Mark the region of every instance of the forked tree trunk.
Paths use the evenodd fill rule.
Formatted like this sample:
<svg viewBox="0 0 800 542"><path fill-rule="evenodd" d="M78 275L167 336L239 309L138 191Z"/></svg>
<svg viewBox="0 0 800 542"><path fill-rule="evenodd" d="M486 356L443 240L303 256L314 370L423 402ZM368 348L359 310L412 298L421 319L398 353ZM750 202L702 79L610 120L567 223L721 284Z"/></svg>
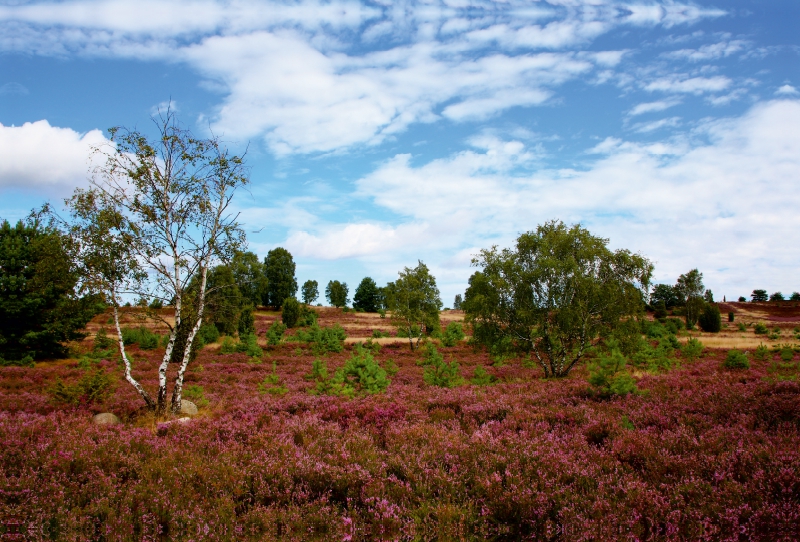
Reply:
<svg viewBox="0 0 800 542"><path fill-rule="evenodd" d="M118 305L116 296L114 291L111 292L114 318L120 354L125 370L125 378L136 390L144 400L149 409L155 410L156 404L150 395L141 385L138 381L133 378L131 372L131 365L125 351L124 342L119 321Z"/></svg>
<svg viewBox="0 0 800 542"><path fill-rule="evenodd" d="M207 267L203 267L201 274L201 280L196 322L189 334L186 341L182 361L175 379L171 403L171 411L175 414L179 414L181 410L182 394L182 389L185 371L190 361L193 342L202 324L205 300L205 293L207 281Z"/></svg>

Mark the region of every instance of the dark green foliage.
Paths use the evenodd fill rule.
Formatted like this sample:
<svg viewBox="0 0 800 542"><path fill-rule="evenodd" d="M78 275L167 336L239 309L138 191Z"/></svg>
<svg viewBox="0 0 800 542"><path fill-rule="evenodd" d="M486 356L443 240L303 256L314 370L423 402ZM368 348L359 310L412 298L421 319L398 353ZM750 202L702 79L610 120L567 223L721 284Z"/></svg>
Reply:
<svg viewBox="0 0 800 542"><path fill-rule="evenodd" d="M785 362L789 362L793 360L794 354L794 348L790 345L783 345L780 350L780 356L781 360Z"/></svg>
<svg viewBox="0 0 800 542"><path fill-rule="evenodd" d="M441 339L442 345L446 347L450 347L454 346L465 338L465 335L462 324L458 322L450 322L442 334Z"/></svg>
<svg viewBox="0 0 800 542"><path fill-rule="evenodd" d="M159 341L159 336L143 326L136 328L122 328L122 333L123 343L126 345L138 345L142 350L154 349L158 347Z"/></svg>
<svg viewBox="0 0 800 542"><path fill-rule="evenodd" d="M296 266L290 253L284 248L279 247L270 251L264 261L265 272L267 279L267 295L266 304L276 308L280 307L283 301L287 298L295 296L298 287L295 275L295 270Z"/></svg>
<svg viewBox="0 0 800 542"><path fill-rule="evenodd" d="M734 322L735 320L735 315L733 311L729 311L728 316L728 322Z"/></svg>
<svg viewBox="0 0 800 542"><path fill-rule="evenodd" d="M283 339L283 336L287 328L287 326L281 322L276 319L268 329L266 333L267 343L270 346L274 346L280 344Z"/></svg>
<svg viewBox="0 0 800 542"><path fill-rule="evenodd" d="M242 308L239 317L237 330L240 337L247 335L255 335L255 322L253 313L254 307L248 304Z"/></svg>
<svg viewBox="0 0 800 542"><path fill-rule="evenodd" d="M462 294L456 294L454 299L453 308L455 310L461 310L463 301L463 297Z"/></svg>
<svg viewBox="0 0 800 542"><path fill-rule="evenodd" d="M231 270L234 281L242 297L242 302L251 304L255 307L266 303L264 300L267 295L267 289L268 281L265 272L264 264L259 261L258 257L255 253L249 252L236 251L231 261L228 266Z"/></svg>
<svg viewBox="0 0 800 542"><path fill-rule="evenodd" d="M300 310L300 314L296 324L299 327L308 327L313 325L317 323L319 315L316 311L306 305L301 305Z"/></svg>
<svg viewBox="0 0 800 542"><path fill-rule="evenodd" d="M301 314L301 304L293 297L289 297L284 300L282 304L282 315L281 317L283 322L288 328L292 328L296 326Z"/></svg>
<svg viewBox="0 0 800 542"><path fill-rule="evenodd" d="M345 362L344 366L338 369L332 378L327 378L328 372L325 363L318 359L314 361L309 378L316 381L316 388L311 393L350 397L361 395L371 395L384 392L388 387L391 381L386 371L375 360L370 350L365 348L360 345L356 345L350 358Z"/></svg>
<svg viewBox="0 0 800 542"><path fill-rule="evenodd" d="M723 367L731 369L749 369L750 367L749 361L746 354L738 350L733 349L729 351L723 363Z"/></svg>
<svg viewBox="0 0 800 542"><path fill-rule="evenodd" d="M65 384L59 377L49 390L54 402L72 405L80 405L101 402L112 393L114 386L114 379L100 368L94 368L85 373L75 384Z"/></svg>
<svg viewBox="0 0 800 542"><path fill-rule="evenodd" d="M743 332L746 331L747 328L745 324L741 322L740 322L737 327L738 330Z"/></svg>
<svg viewBox="0 0 800 542"><path fill-rule="evenodd" d="M281 382L281 378L277 373L276 361L273 361L273 369L272 373L266 376L262 382L257 385L260 393L264 394L279 395L283 395L288 392L288 388Z"/></svg>
<svg viewBox="0 0 800 542"><path fill-rule="evenodd" d="M697 359L700 355L704 349L704 345L698 340L694 338L690 338L681 348L682 356L689 361L693 361Z"/></svg>
<svg viewBox="0 0 800 542"><path fill-rule="evenodd" d="M78 273L72 258L73 241L54 228L42 225L37 218L11 226L5 219L0 225L0 365L30 365L33 359L64 356L68 353L64 343L85 337L81 330L92 317L103 309L101 299L94 297L79 297L76 292Z"/></svg>
<svg viewBox="0 0 800 542"><path fill-rule="evenodd" d="M313 303L318 299L319 295L318 282L315 280L307 280L302 286L302 295L303 303L309 305Z"/></svg>
<svg viewBox="0 0 800 542"><path fill-rule="evenodd" d="M769 300L769 301L773 302L778 301L784 301L785 299L782 293L780 292L775 292L770 295Z"/></svg>
<svg viewBox="0 0 800 542"><path fill-rule="evenodd" d="M714 300L713 293L710 289L706 289L703 298L707 303L714 303Z"/></svg>
<svg viewBox="0 0 800 542"><path fill-rule="evenodd" d="M618 348L612 348L609 354L600 353L595 361L589 364L589 382L594 388L597 394L602 397L610 397L615 395L624 396L637 391L636 383L626 368L626 358Z"/></svg>
<svg viewBox="0 0 800 542"><path fill-rule="evenodd" d="M793 292L789 298L790 301L800 301L800 292L795 292L797 291Z"/></svg>
<svg viewBox="0 0 800 542"><path fill-rule="evenodd" d="M206 345L216 342L220 336L219 330L212 324L203 324L199 329L195 339L197 343L197 348L201 348Z"/></svg>
<svg viewBox="0 0 800 542"><path fill-rule="evenodd" d="M768 347L761 343L754 351L754 356L757 360L762 361L766 360L769 355L769 351Z"/></svg>
<svg viewBox="0 0 800 542"><path fill-rule="evenodd" d="M321 327L315 324L307 330L298 330L295 336L301 341L312 344L313 350L316 354L323 354L329 352L341 352L343 349L343 342L346 337L346 332L338 323L331 327Z"/></svg>
<svg viewBox="0 0 800 542"><path fill-rule="evenodd" d="M388 332L384 332L380 330L376 329L372 331L372 338L376 338L377 339L379 338L390 337L390 335Z"/></svg>
<svg viewBox="0 0 800 542"><path fill-rule="evenodd" d="M739 302L746 302L746 298L743 296L739 296L738 301Z"/></svg>
<svg viewBox="0 0 800 542"><path fill-rule="evenodd" d="M593 236L579 225L568 227L560 221L552 221L519 236L514 249L484 249L474 263L483 269L471 277L463 306L469 323L473 325L475 341L490 344L497 342L495 336L508 336L519 353L535 352L546 376L565 377L603 333L605 337L625 323L643 313L645 296L652 271L652 264L645 258L625 250L611 251L607 246L609 240Z"/></svg>
<svg viewBox="0 0 800 542"><path fill-rule="evenodd" d="M754 333L757 334L764 335L768 334L769 330L765 324L761 322L757 322L754 327Z"/></svg>
<svg viewBox="0 0 800 542"><path fill-rule="evenodd" d="M708 303L699 317L698 322L703 331L713 333L718 333L721 329L721 314L717 305L715 304Z"/></svg>
<svg viewBox="0 0 800 542"><path fill-rule="evenodd" d="M424 358L417 363L426 367L422 377L427 384L442 387L450 388L458 386L464 383L464 379L460 374L460 369L459 365L455 360L448 363L444 361L443 357L432 343L428 343Z"/></svg>
<svg viewBox="0 0 800 542"><path fill-rule="evenodd" d="M654 307L654 318L659 319L666 318L668 314L664 301L660 300Z"/></svg>
<svg viewBox="0 0 800 542"><path fill-rule="evenodd" d="M631 361L634 366L656 373L667 371L675 366L678 363L674 356L675 349L680 346L675 335L667 334L658 339L657 345L654 347L650 341L642 341L639 348L631 357Z"/></svg>
<svg viewBox="0 0 800 542"><path fill-rule="evenodd" d="M368 312L376 312L381 306L382 299L380 290L374 280L369 277L364 277L356 289L353 301L353 307Z"/></svg>
<svg viewBox="0 0 800 542"><path fill-rule="evenodd" d="M692 269L687 273L680 275L674 289L679 297L680 303L684 308L686 325L688 329L692 329L696 323L701 313L705 307L706 301L703 296L704 295L703 274L696 269Z"/></svg>
<svg viewBox="0 0 800 542"><path fill-rule="evenodd" d="M664 327L672 334L677 334L680 330L684 329L684 323L681 319L677 318L667 318L663 323Z"/></svg>
<svg viewBox="0 0 800 542"><path fill-rule="evenodd" d="M347 284L336 280L332 280L327 284L325 294L327 299L332 306L340 308L346 306L348 301L348 294L349 290Z"/></svg>
<svg viewBox="0 0 800 542"><path fill-rule="evenodd" d="M207 294L204 321L214 324L221 333L227 335L233 335L239 330L239 320L243 299L240 291L236 283L232 269L226 265L221 265L213 268L209 271L207 279ZM197 281L193 281L190 288L192 292L197 290Z"/></svg>
<svg viewBox="0 0 800 542"><path fill-rule="evenodd" d="M101 327L96 334L94 340L93 346L93 350L96 351L106 350L110 348L114 345L115 341L109 337L104 327Z"/></svg>
<svg viewBox="0 0 800 542"><path fill-rule="evenodd" d="M494 384L497 380L497 378L486 371L486 369L482 366L477 366L474 371L473 376L470 382L474 385L482 386Z"/></svg>
<svg viewBox="0 0 800 542"><path fill-rule="evenodd" d="M163 308L163 302L162 300L158 298L154 298L150 303L148 306L151 309L157 310Z"/></svg>
<svg viewBox="0 0 800 542"><path fill-rule="evenodd" d="M650 295L650 302L654 307L662 304L665 310L670 309L682 303L678 292L675 287L667 284L655 284L652 292Z"/></svg>
<svg viewBox="0 0 800 542"><path fill-rule="evenodd" d="M263 352L257 343L257 336L254 334L247 334L240 337L238 341L235 341L229 337L226 337L220 349L220 352L225 354L232 353L245 353L249 356L254 357L259 357L263 355Z"/></svg>
<svg viewBox="0 0 800 542"><path fill-rule="evenodd" d="M752 291L751 298L751 302L764 302L768 301L767 291L763 289L757 289Z"/></svg>

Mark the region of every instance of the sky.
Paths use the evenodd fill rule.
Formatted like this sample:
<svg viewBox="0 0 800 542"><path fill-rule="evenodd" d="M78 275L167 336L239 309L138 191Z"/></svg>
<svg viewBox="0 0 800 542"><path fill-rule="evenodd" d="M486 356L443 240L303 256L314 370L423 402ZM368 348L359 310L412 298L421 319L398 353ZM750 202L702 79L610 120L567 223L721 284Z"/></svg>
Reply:
<svg viewBox="0 0 800 542"><path fill-rule="evenodd" d="M108 141L108 128L119 125L154 135L153 113L170 103L183 123L198 135L220 137L232 152L246 152L251 184L234 201L252 250L262 257L279 245L293 253L299 282L342 280L353 290L365 275L383 284L421 259L436 278L445 307L466 288L474 257L482 248L512 246L518 235L552 219L581 224L615 249L626 248L653 260L655 282L674 284L679 275L697 267L717 299L748 296L756 287L787 294L800 290L800 99L800 3L794 0L658 1L575 0L507 1L456 0L398 1L81 0L56 2L0 0L0 218L15 221L48 200L57 209L76 187L86 187L93 164L91 149Z"/></svg>

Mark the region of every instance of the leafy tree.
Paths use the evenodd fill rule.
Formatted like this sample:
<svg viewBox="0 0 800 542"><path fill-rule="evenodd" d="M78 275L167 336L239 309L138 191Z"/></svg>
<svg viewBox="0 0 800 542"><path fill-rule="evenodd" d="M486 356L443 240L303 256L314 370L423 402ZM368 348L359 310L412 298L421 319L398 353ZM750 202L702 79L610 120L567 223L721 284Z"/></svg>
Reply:
<svg viewBox="0 0 800 542"><path fill-rule="evenodd" d="M301 314L301 307L299 302L293 297L289 297L284 300L282 304L282 321L286 326L288 328L292 328L296 326Z"/></svg>
<svg viewBox="0 0 800 542"><path fill-rule="evenodd" d="M751 302L764 302L768 301L767 291L763 289L754 289L751 295Z"/></svg>
<svg viewBox="0 0 800 542"><path fill-rule="evenodd" d="M714 300L713 293L710 289L706 289L703 298L707 303L714 303Z"/></svg>
<svg viewBox="0 0 800 542"><path fill-rule="evenodd" d="M101 300L93 297L80 297L79 271L74 262L74 242L51 224L46 226L34 215L26 221L20 221L13 227L5 220L0 223L0 364L29 365L37 358L65 356L67 351L63 343L85 337L81 330L89 320L103 308Z"/></svg>
<svg viewBox="0 0 800 542"><path fill-rule="evenodd" d="M399 278L385 287L387 309L391 310L391 321L404 335L408 337L411 350L419 346L420 339L423 335L431 333L439 328L439 311L442 306L440 295L435 279L430 273L426 265L419 260L417 265L414 269L406 267L399 274Z"/></svg>
<svg viewBox="0 0 800 542"><path fill-rule="evenodd" d="M263 304L265 296L267 296L268 284L264 264L260 261L255 253L247 251L235 251L231 262L227 265L230 267L234 281L241 295L243 302L252 304L255 307Z"/></svg>
<svg viewBox="0 0 800 542"><path fill-rule="evenodd" d="M739 296L738 301L739 302L746 302L746 298L743 296Z"/></svg>
<svg viewBox="0 0 800 542"><path fill-rule="evenodd" d="M241 310L238 321L237 329L239 337L242 338L247 335L255 335L255 321L253 313L254 308L252 304L247 303Z"/></svg>
<svg viewBox="0 0 800 542"><path fill-rule="evenodd" d="M776 292L772 294L771 294L769 298L769 301L773 302L778 301L784 301L785 298L781 292Z"/></svg>
<svg viewBox="0 0 800 542"><path fill-rule="evenodd" d="M699 316L705 305L703 295L705 290L702 279L703 275L697 269L693 269L688 272L679 276L677 283L674 287L679 296L682 305L685 305L685 319L687 327L690 328L696 323Z"/></svg>
<svg viewBox="0 0 800 542"><path fill-rule="evenodd" d="M721 314L717 305L708 303L699 317L699 324L702 330L706 332L717 333L721 330Z"/></svg>
<svg viewBox="0 0 800 542"><path fill-rule="evenodd" d="M790 297L789 300L792 301L800 301L800 292L793 292Z"/></svg>
<svg viewBox="0 0 800 542"><path fill-rule="evenodd" d="M303 303L308 305L313 304L317 300L319 296L318 283L316 280L307 280L302 286L302 295Z"/></svg>
<svg viewBox="0 0 800 542"><path fill-rule="evenodd" d="M456 294L455 297L453 305L453 309L456 310L461 310L462 306L463 300L462 294Z"/></svg>
<svg viewBox="0 0 800 542"><path fill-rule="evenodd" d="M195 336L203 323L206 307L209 271L217 264L228 261L244 245L244 235L229 207L236 189L248 182L243 161L239 156L231 156L218 139L199 139L180 126L172 111L166 110L153 119L159 135L153 142L140 132L117 127L110 130L112 145L95 149L107 161L93 172L90 190L77 190L67 203L74 222L71 232L80 245L79 257L87 283L113 306L117 332L121 339L117 308L120 294L128 292L147 299L173 300L174 320L162 319L171 329L166 349L158 370L158 387L155 399L131 376L130 365L120 339L120 355L127 379L157 416L163 416L167 408L167 372L171 363L178 364L171 400L171 411L180 412L184 375L193 354ZM180 335L185 338L180 345L182 352L174 352Z"/></svg>
<svg viewBox="0 0 800 542"><path fill-rule="evenodd" d="M624 396L637 391L636 383L626 368L626 360L624 356L618 348L612 348L610 354L601 353L595 361L589 365L589 382L601 397L610 397L616 395Z"/></svg>
<svg viewBox="0 0 800 542"><path fill-rule="evenodd" d="M522 353L532 353L547 377L564 377L584 357L588 349L604 334L611 334L625 322L642 314L653 266L646 258L625 250L612 251L606 247L609 240L594 236L579 225L568 227L561 221L550 221L518 237L515 248L499 251L496 247L482 251L472 263L482 269L471 276L464 303L467 321L473 325L475 343L488 345L505 344L509 348Z"/></svg>
<svg viewBox="0 0 800 542"><path fill-rule="evenodd" d="M345 307L348 301L348 296L349 290L347 284L336 280L331 280L326 287L325 294L327 299L331 305L338 308Z"/></svg>
<svg viewBox="0 0 800 542"><path fill-rule="evenodd" d="M673 286L666 284L655 284L652 292L650 295L650 301L651 305L656 306L663 302L665 308L670 309L681 304L681 300L677 291Z"/></svg>
<svg viewBox="0 0 800 542"><path fill-rule="evenodd" d="M353 307L368 312L376 312L380 308L381 300L381 292L374 280L369 277L365 277L360 283L355 292L353 300Z"/></svg>
<svg viewBox="0 0 800 542"><path fill-rule="evenodd" d="M265 304L276 308L280 307L284 300L290 297L294 297L298 287L295 275L296 266L290 253L284 248L279 247L270 251L265 258L264 263L265 272L267 280L267 295Z"/></svg>
<svg viewBox="0 0 800 542"><path fill-rule="evenodd" d="M209 271L207 279L207 313L206 320L215 325L219 332L228 335L234 335L238 329L243 297L238 287L232 267L227 265L218 265ZM192 284L192 290L196 289L198 280L194 280Z"/></svg>

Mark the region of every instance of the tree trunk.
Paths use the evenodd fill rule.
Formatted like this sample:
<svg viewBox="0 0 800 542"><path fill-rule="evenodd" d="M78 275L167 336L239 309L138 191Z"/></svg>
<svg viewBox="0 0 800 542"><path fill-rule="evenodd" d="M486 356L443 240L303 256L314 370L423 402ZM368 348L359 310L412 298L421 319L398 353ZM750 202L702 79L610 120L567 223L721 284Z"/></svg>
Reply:
<svg viewBox="0 0 800 542"><path fill-rule="evenodd" d="M119 349L125 370L125 378L136 390L144 400L147 406L150 410L154 410L156 405L152 398L136 379L132 378L131 369L131 365L126 355L123 338L119 321L118 306L115 293L112 290L112 301L115 327L116 327Z"/></svg>
<svg viewBox="0 0 800 542"><path fill-rule="evenodd" d="M191 352L194 339L202 324L202 319L204 311L205 296L205 292L207 281L207 267L203 267L201 274L201 280L196 322L188 336L185 344L182 362L175 379L171 403L171 409L174 414L179 414L181 410L182 393L182 389L185 371L189 363L191 356Z"/></svg>

